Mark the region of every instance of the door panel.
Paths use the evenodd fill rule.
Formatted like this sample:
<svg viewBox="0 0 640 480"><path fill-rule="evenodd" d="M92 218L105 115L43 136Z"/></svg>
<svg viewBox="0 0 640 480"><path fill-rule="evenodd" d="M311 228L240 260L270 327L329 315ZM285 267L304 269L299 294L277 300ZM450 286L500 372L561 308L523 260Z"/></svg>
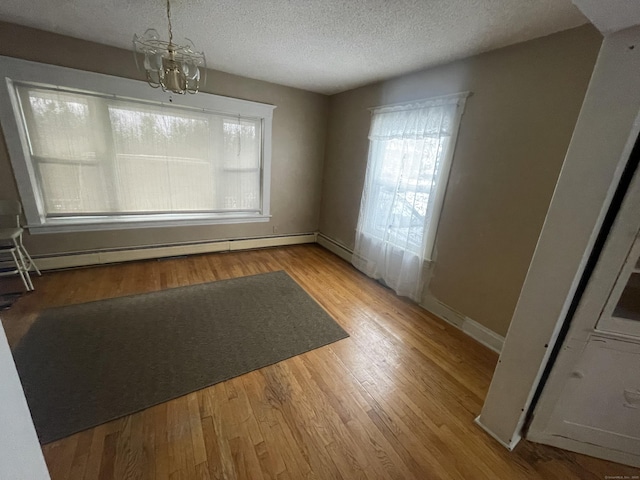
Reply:
<svg viewBox="0 0 640 480"><path fill-rule="evenodd" d="M636 169L598 257L597 262L579 299L576 309L534 410L525 437L530 440L640 467L640 239L640 172Z"/></svg>
<svg viewBox="0 0 640 480"><path fill-rule="evenodd" d="M558 401L550 420L550 424L554 425L554 435L568 437L578 441L606 445L610 448L631 454L640 453L640 344L593 335L589 340L566 384Z"/></svg>

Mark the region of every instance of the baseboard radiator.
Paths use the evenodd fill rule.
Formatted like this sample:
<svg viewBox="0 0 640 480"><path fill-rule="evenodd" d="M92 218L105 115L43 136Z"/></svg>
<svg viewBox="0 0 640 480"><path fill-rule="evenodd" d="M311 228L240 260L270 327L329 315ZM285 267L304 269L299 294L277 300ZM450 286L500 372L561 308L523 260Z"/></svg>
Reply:
<svg viewBox="0 0 640 480"><path fill-rule="evenodd" d="M34 256L34 260L41 270L48 270L97 265L130 261L208 253L245 250L270 247L312 243L316 243L317 233L312 233L303 234L217 241L168 245L147 246L136 248L118 249L71 253L60 255Z"/></svg>

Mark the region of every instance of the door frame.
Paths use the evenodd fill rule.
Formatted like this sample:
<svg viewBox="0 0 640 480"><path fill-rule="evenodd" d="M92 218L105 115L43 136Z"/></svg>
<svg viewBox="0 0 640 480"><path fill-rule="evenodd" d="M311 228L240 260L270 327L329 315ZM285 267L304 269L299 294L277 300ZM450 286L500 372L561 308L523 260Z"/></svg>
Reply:
<svg viewBox="0 0 640 480"><path fill-rule="evenodd" d="M609 34L604 39L552 200L505 341L482 411L476 422L505 447L513 449L521 438L523 426L528 417L536 391L542 379L556 341L568 314L597 238L640 129L640 47L640 26Z"/></svg>
<svg viewBox="0 0 640 480"><path fill-rule="evenodd" d="M607 313L606 307L616 293L616 285L630 254L634 250L640 230L640 137L637 138L628 166L616 193L622 197L614 200L610 209L612 220L609 225L605 222L602 233L604 240L601 250L594 252L596 264L592 270L585 273L588 277L584 291L575 302L575 313L569 316L565 324L566 330L555 349L557 353L540 394L529 421L526 439L617 462L640 467L640 456L554 434L553 423L553 414L569 379L582 358L587 345L591 340L606 339L623 341L640 346L640 336L632 337L596 328L601 316Z"/></svg>

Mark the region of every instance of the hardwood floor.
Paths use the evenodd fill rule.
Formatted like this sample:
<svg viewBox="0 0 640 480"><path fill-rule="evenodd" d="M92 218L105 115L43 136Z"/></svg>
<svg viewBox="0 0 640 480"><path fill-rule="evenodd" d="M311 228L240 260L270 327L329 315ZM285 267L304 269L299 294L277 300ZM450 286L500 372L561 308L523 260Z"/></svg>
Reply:
<svg viewBox="0 0 640 480"><path fill-rule="evenodd" d="M638 475L639 470L524 441L511 454L473 423L481 408L498 356L448 324L374 282L331 253L314 244L281 248L197 256L157 261L147 261L47 273L35 279L36 291L23 297L1 317L11 345L17 344L41 309L284 269L352 336L338 342L43 446L43 451L53 479L293 479L600 479L614 475Z"/></svg>

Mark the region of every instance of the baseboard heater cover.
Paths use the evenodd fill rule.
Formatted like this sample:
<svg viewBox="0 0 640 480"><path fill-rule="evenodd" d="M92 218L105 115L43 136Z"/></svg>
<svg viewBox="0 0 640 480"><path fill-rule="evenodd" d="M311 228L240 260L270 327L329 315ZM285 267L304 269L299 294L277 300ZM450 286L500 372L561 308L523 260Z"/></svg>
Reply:
<svg viewBox="0 0 640 480"><path fill-rule="evenodd" d="M303 244L316 242L317 233L307 233L294 235L222 240L218 241L168 245L144 246L133 248L118 249L70 253L59 255L34 256L34 260L41 270L49 270L114 263L129 261L207 253L245 250L269 247Z"/></svg>

